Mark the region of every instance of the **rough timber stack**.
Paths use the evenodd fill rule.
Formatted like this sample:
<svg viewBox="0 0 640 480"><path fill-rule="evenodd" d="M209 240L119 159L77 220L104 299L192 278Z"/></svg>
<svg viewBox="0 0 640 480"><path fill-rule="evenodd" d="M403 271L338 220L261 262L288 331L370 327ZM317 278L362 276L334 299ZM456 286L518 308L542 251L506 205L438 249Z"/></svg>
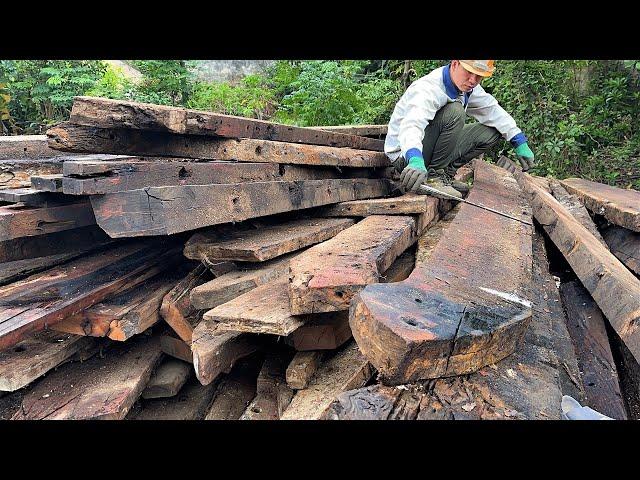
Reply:
<svg viewBox="0 0 640 480"><path fill-rule="evenodd" d="M0 419L396 419L473 418L560 419L560 399L565 393L616 419L635 414L629 392L637 395L638 375L633 296L638 280L632 273L638 242L627 203L621 216L585 200L597 196L583 184L572 182L597 222L561 185L523 174L504 161L505 170L476 159L458 178L475 182L468 199L511 213L523 222L497 217L469 205L456 206L427 196L397 195L382 147L386 126L300 128L179 108L79 97L75 101L70 120L47 131L50 147L63 154L55 172L29 171L31 187L21 184L0 193L0 268L0 393ZM544 235L556 244L576 273L557 288L547 258ZM593 268L583 271L566 242L574 242ZM633 293L615 309L610 300L616 287ZM595 192L614 196L596 184Z"/></svg>

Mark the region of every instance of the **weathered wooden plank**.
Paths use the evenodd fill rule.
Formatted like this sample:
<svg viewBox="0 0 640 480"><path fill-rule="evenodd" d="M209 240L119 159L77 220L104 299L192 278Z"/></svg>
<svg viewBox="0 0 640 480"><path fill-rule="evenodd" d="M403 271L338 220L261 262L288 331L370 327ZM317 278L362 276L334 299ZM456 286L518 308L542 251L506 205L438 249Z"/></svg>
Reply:
<svg viewBox="0 0 640 480"><path fill-rule="evenodd" d="M31 183L32 187L38 190L50 192L56 192L61 193L63 192L62 183L63 174L51 174L47 175L31 175ZM64 163L63 166L64 169Z"/></svg>
<svg viewBox="0 0 640 480"><path fill-rule="evenodd" d="M640 233L629 230L618 226L612 225L604 230L603 234L604 240L610 250L623 264L637 275L640 275Z"/></svg>
<svg viewBox="0 0 640 480"><path fill-rule="evenodd" d="M143 402L141 410L126 419L132 419L137 421L150 420L154 421L177 420L187 420L192 421L199 420L203 420L211 404L218 386L216 383L210 384L205 386L201 384L194 377L187 382L179 393L172 397L147 400Z"/></svg>
<svg viewBox="0 0 640 480"><path fill-rule="evenodd" d="M14 391L27 385L62 363L78 352L87 348L95 343L94 339L68 334L63 334L55 332L45 331L28 338L8 349L0 351L0 391Z"/></svg>
<svg viewBox="0 0 640 480"><path fill-rule="evenodd" d="M244 269L227 273L191 289L190 298L193 307L199 309L211 309L230 301L244 293L266 283L270 282L288 274L289 270L289 262L294 254L289 254L260 264L251 269Z"/></svg>
<svg viewBox="0 0 640 480"><path fill-rule="evenodd" d="M47 135L15 135L11 136L0 136L0 160L9 159L31 159L46 158L65 155L65 153L48 147Z"/></svg>
<svg viewBox="0 0 640 480"><path fill-rule="evenodd" d="M208 268L204 264L200 264L174 286L163 298L160 309L160 314L166 322L178 335L186 344L191 344L194 326L200 321L201 316L201 312L194 307L191 303L190 296L192 289L208 281L212 275Z"/></svg>
<svg viewBox="0 0 640 480"><path fill-rule="evenodd" d="M90 307L51 326L53 330L81 335L99 337L108 337L113 340L120 341L125 341L133 336L143 332L161 320L160 307L164 297L176 284L182 271L180 256L168 260L175 266L170 272L164 272L145 282L131 289L122 292Z"/></svg>
<svg viewBox="0 0 640 480"><path fill-rule="evenodd" d="M189 363L193 363L193 360L190 345L185 342L181 339L169 334L160 335L161 350L166 354L172 357Z"/></svg>
<svg viewBox="0 0 640 480"><path fill-rule="evenodd" d="M285 410L289 405L294 395L294 390L290 388L285 379L285 374L287 366L292 356L290 352L275 351L267 353L265 360L257 378L256 396L248 406L245 411L240 417L240 420L279 420Z"/></svg>
<svg viewBox="0 0 640 480"><path fill-rule="evenodd" d="M369 362L360 352L355 342L351 342L329 359L324 362L314 376L306 389L298 390L290 404L281 417L282 420L315 420L320 418L338 394L344 391L362 387L374 375L374 370Z"/></svg>
<svg viewBox="0 0 640 480"><path fill-rule="evenodd" d="M363 217L371 215L404 215L411 214L426 213L431 211L436 212L438 208L438 199L430 196L408 193L398 197L361 200L340 203L320 210L319 214L323 216L348 217Z"/></svg>
<svg viewBox="0 0 640 480"><path fill-rule="evenodd" d="M390 162L384 153L352 148L343 148L311 145L248 138L236 139L213 138L197 135L190 135L119 128L102 128L79 125L68 122L63 122L48 130L47 134L51 148L74 152L103 152L150 157L180 157L193 159L288 164L282 166L286 178L289 164L324 166L334 166L356 168L389 167Z"/></svg>
<svg viewBox="0 0 640 480"><path fill-rule="evenodd" d="M123 419L144 388L162 355L157 337L142 337L108 349L103 356L95 356L85 362L68 364L47 376L32 389L24 398L20 410L14 415L13 420L27 420L54 419L58 420L87 419Z"/></svg>
<svg viewBox="0 0 640 480"><path fill-rule="evenodd" d="M354 224L353 219L310 218L294 220L251 230L237 230L226 233L221 233L215 230L195 234L185 243L184 254L187 258L201 260L206 257L209 261L231 260L255 262L262 262L328 239Z"/></svg>
<svg viewBox="0 0 640 480"><path fill-rule="evenodd" d="M0 262L10 262L65 253L72 253L80 251L87 251L114 242L97 225L88 226L39 235L15 238L10 240L0 241Z"/></svg>
<svg viewBox="0 0 640 480"><path fill-rule="evenodd" d="M578 178L570 178L560 181L560 182L569 192L579 197L588 209L597 214L602 215L610 222L640 233L640 192L636 190L627 190Z"/></svg>
<svg viewBox="0 0 640 480"><path fill-rule="evenodd" d="M331 179L293 182L260 182L240 184L194 185L174 187L155 187L90 197L98 225L112 237L154 235L165 235L223 223L236 222L252 218L349 200L383 196L391 191L393 185L386 179Z"/></svg>
<svg viewBox="0 0 640 480"><path fill-rule="evenodd" d="M175 396L187 381L192 374L193 370L190 364L179 360L167 359L160 364L153 373L141 395L143 399L163 398Z"/></svg>
<svg viewBox="0 0 640 480"><path fill-rule="evenodd" d="M263 356L260 352L239 360L234 366L228 374L221 375L220 381L217 387L214 399L210 409L204 420L238 420L255 396L257 388L257 376L263 362Z"/></svg>
<svg viewBox="0 0 640 480"><path fill-rule="evenodd" d="M42 273L34 275L26 279L0 288L0 349L7 348L22 340L28 334L40 330L101 301L109 295L126 286L131 287L153 275L171 266L170 260L180 255L179 250L168 245L159 247L153 242L131 244L99 252L78 260L71 261Z"/></svg>
<svg viewBox="0 0 640 480"><path fill-rule="evenodd" d="M19 204L0 207L0 241L4 241L27 236L34 236L78 228L95 224L95 218L90 204L85 200L80 202L51 207L27 207Z"/></svg>
<svg viewBox="0 0 640 480"><path fill-rule="evenodd" d="M285 338L285 343L300 351L325 350L335 350L352 338L352 334L349 324L348 312L332 312L318 314L308 315L309 320L303 325L298 328Z"/></svg>
<svg viewBox="0 0 640 480"><path fill-rule="evenodd" d="M382 136L387 135L388 125L352 125L330 126L306 127L309 128L315 128L333 132L363 136Z"/></svg>
<svg viewBox="0 0 640 480"><path fill-rule="evenodd" d="M307 387L311 378L315 373L324 357L325 352L321 351L307 351L303 352L298 352L291 361L286 371L286 380L288 385L293 389L300 390Z"/></svg>
<svg viewBox="0 0 640 480"><path fill-rule="evenodd" d="M351 303L350 323L353 334L361 350L389 383L394 384L417 380L470 373L512 354L521 341L531 318L531 304L525 297L531 274L531 226L464 203L427 261L414 270L407 280L398 283L369 285L357 295ZM530 210L518 185L508 173L498 167L479 161L475 165L475 182L468 199L529 221Z"/></svg>
<svg viewBox="0 0 640 480"><path fill-rule="evenodd" d="M0 285L4 285L15 282L29 276L65 262L82 255L84 251L65 253L54 255L7 262L0 264Z"/></svg>
<svg viewBox="0 0 640 480"><path fill-rule="evenodd" d="M542 225L551 239L563 255L584 286L591 294L611 325L637 360L640 360L640 332L636 327L640 317L640 281L604 246L583 226L553 197L538 186L525 174L520 174L517 179L528 195L536 218Z"/></svg>
<svg viewBox="0 0 640 480"><path fill-rule="evenodd" d="M231 138L256 138L276 141L342 147L360 148L366 150L383 151L383 141L358 136L329 132L322 130L297 127L270 122L208 112L181 108L91 97L75 97L69 121L77 124L95 126L103 128L127 128L183 134L204 135Z"/></svg>
<svg viewBox="0 0 640 480"><path fill-rule="evenodd" d="M387 216L378 215L368 217L354 226L345 230L329 240L311 248L291 261L291 280L289 286L289 295L292 314L302 314L348 310L352 298L367 285L378 282L381 274L392 264L395 259L417 239L416 220L408 216Z"/></svg>
<svg viewBox="0 0 640 480"><path fill-rule="evenodd" d="M77 202L77 200L72 197L70 199L61 194L50 192L41 191L34 188L16 188L12 189L0 190L0 201L14 203L21 203L26 206L35 207L52 207L67 203Z"/></svg>
<svg viewBox="0 0 640 480"><path fill-rule="evenodd" d="M605 320L600 310L588 293L577 281L560 284L560 294L568 319L567 324L569 332L572 338L581 372L586 398L586 405L603 414L616 419L627 419L627 414L620 388L617 370L612 354L606 329Z"/></svg>
<svg viewBox="0 0 640 480"><path fill-rule="evenodd" d="M227 373L238 360L251 354L261 348L261 340L251 335L238 332L227 332L218 330L216 326L202 320L194 329L191 347L193 354L193 364L198 379L203 385L207 385L217 378L222 373Z"/></svg>
<svg viewBox="0 0 640 480"><path fill-rule="evenodd" d="M548 180L549 189L545 189L552 194L573 216L580 223L597 239L605 246L607 246L585 207L577 197L568 193L560 184L560 183L554 180Z"/></svg>

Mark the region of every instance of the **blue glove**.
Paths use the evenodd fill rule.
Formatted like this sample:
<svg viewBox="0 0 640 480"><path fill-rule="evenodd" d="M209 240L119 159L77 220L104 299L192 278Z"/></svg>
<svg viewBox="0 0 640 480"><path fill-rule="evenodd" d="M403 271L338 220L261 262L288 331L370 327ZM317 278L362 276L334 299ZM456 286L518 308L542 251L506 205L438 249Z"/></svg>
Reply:
<svg viewBox="0 0 640 480"><path fill-rule="evenodd" d="M524 172L535 166L535 159L533 153L526 142L515 148L515 153L517 158L521 165Z"/></svg>
<svg viewBox="0 0 640 480"><path fill-rule="evenodd" d="M416 192L423 182L427 180L428 174L424 160L421 156L411 156L407 165L401 173L400 181L405 191Z"/></svg>

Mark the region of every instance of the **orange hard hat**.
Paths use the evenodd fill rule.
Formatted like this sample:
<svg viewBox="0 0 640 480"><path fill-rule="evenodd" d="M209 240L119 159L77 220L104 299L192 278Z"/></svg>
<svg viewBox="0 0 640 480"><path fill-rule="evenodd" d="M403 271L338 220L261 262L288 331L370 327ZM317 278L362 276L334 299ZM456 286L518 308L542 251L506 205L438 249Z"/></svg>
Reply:
<svg viewBox="0 0 640 480"><path fill-rule="evenodd" d="M494 60L459 60L460 64L468 71L483 77L490 77L493 73L495 69Z"/></svg>

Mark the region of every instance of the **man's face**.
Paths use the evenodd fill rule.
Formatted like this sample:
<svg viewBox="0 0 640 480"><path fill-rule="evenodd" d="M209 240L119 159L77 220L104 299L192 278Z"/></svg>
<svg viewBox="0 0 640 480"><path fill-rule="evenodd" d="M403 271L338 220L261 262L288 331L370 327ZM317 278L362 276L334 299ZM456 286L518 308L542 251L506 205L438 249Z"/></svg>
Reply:
<svg viewBox="0 0 640 480"><path fill-rule="evenodd" d="M482 82L483 77L468 71L456 60L451 61L450 75L453 82L458 89L463 92L469 92L479 84Z"/></svg>

